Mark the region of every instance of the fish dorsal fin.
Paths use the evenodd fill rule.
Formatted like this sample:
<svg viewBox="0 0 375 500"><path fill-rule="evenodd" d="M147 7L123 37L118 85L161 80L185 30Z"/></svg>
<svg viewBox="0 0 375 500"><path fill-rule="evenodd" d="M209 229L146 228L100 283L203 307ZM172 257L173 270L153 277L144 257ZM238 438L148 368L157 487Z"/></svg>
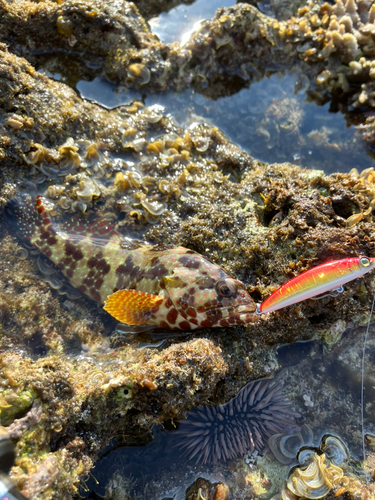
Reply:
<svg viewBox="0 0 375 500"><path fill-rule="evenodd" d="M116 319L121 322L130 325L139 325L145 323L155 315L159 306L164 301L163 297L134 290L124 289L116 292L108 297L104 305L104 309Z"/></svg>
<svg viewBox="0 0 375 500"><path fill-rule="evenodd" d="M78 240L79 236L87 238L108 240L114 237L121 239L121 235L116 230L111 220L107 219L95 219L91 217L85 218L81 217L73 217L59 224L58 232L64 232L73 238L76 236Z"/></svg>
<svg viewBox="0 0 375 500"><path fill-rule="evenodd" d="M93 245L102 247L108 245L119 245L121 241L124 237L116 230L111 220L105 219L96 220L91 217L85 218L81 216L75 217L73 216L68 220L61 222L56 226L59 236L72 242L78 243L82 241L86 241Z"/></svg>

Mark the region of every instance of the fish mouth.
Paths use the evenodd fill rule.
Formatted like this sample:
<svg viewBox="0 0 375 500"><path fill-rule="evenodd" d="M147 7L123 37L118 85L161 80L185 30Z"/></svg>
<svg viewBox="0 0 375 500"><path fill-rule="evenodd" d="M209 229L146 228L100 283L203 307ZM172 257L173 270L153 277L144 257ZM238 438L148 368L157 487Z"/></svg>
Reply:
<svg viewBox="0 0 375 500"><path fill-rule="evenodd" d="M235 316L250 314L256 313L256 305L248 304L246 305L240 305L236 307L231 310L223 310L226 312L225 316L223 315L224 318Z"/></svg>
<svg viewBox="0 0 375 500"><path fill-rule="evenodd" d="M240 305L236 307L224 308L212 308L207 310L205 314L208 314L210 319L219 321L221 319L227 320L231 323L236 324L240 324L251 323L259 319L259 316L256 312L256 305L250 304L246 304L244 305Z"/></svg>

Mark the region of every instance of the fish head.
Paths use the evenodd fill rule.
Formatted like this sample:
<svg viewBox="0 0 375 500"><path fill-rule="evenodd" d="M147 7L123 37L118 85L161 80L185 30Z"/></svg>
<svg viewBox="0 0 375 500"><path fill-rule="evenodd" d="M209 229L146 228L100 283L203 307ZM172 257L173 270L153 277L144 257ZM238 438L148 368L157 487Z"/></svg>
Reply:
<svg viewBox="0 0 375 500"><path fill-rule="evenodd" d="M190 262L196 262L195 266L175 268L172 275L164 278L165 289L177 312L190 323L190 327L201 328L230 326L249 323L258 321L259 317L256 313L256 305L250 296L242 282L231 277L221 268L197 255L195 259L190 258Z"/></svg>

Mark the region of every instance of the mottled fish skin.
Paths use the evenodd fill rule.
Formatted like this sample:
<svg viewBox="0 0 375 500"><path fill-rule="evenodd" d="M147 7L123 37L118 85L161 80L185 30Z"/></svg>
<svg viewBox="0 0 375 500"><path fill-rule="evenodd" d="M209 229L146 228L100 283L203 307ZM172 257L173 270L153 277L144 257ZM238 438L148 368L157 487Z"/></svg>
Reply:
<svg viewBox="0 0 375 500"><path fill-rule="evenodd" d="M256 306L241 282L232 278L222 269L194 251L181 247L162 245L152 245L126 239L114 230L109 221L73 221L58 225L53 225L40 196L34 198L27 196L13 198L7 205L7 212L16 222L18 228L25 237L60 269L72 285L92 299L102 303L118 290L134 290L147 293L160 299L158 305L154 307L143 324L157 328L188 330L211 327L223 327L259 321L259 317L255 312Z"/></svg>

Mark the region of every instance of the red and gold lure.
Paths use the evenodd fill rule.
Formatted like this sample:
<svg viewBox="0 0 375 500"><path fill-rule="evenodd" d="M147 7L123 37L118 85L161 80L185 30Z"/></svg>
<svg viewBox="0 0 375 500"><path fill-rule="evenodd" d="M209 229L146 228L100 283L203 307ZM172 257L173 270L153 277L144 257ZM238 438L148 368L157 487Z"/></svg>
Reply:
<svg viewBox="0 0 375 500"><path fill-rule="evenodd" d="M342 285L366 274L375 267L375 259L362 256L328 262L317 266L291 279L280 287L258 307L258 314L273 312L280 309L314 297L323 293L333 291L342 292Z"/></svg>

